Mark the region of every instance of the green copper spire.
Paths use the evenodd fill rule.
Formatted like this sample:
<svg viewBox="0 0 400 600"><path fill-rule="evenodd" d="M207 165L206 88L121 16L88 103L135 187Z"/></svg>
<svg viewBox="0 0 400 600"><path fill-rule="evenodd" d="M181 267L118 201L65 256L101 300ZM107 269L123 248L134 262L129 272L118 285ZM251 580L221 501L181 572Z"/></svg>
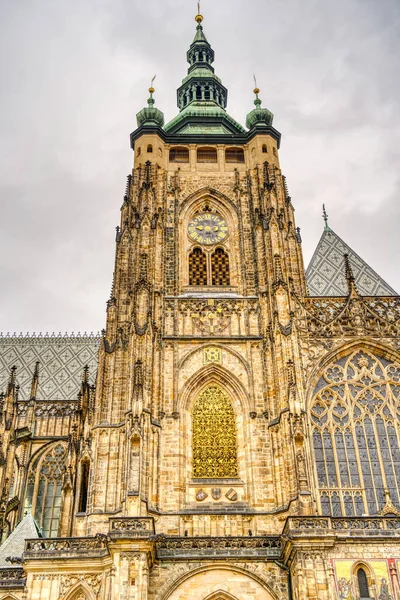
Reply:
<svg viewBox="0 0 400 600"><path fill-rule="evenodd" d="M199 13L196 17L197 24L195 37L187 53L187 60L189 64L188 75L183 81L181 86L177 92L178 108L182 111L184 108L193 103L211 103L225 109L227 102L227 90L222 84L220 79L214 74L214 69L212 65L214 61L214 52L205 35L203 29L202 25L203 17Z"/></svg>
<svg viewBox="0 0 400 600"><path fill-rule="evenodd" d="M143 109L136 115L138 127L145 126L155 126L163 127L164 123L164 114L158 109L154 107L155 101L152 94L156 91L155 90L152 84L154 83L155 75L152 80L151 85L149 89L150 96L147 101L148 107Z"/></svg>
<svg viewBox="0 0 400 600"><path fill-rule="evenodd" d="M256 86L254 90L256 97L254 101L256 108L251 111L247 116L246 121L246 126L250 129L259 125L272 125L273 119L273 114L269 110L265 108L261 108L262 101L259 97L260 90L257 86L256 80L255 79Z"/></svg>
<svg viewBox="0 0 400 600"><path fill-rule="evenodd" d="M235 133L244 133L245 129L226 113L228 91L223 85L220 78L216 76L212 65L215 57L214 52L204 33L202 24L203 19L200 10L195 18L197 23L196 32L192 43L187 53L187 60L189 64L188 75L183 79L182 84L177 91L177 102L180 113L169 123L165 127L165 131L183 134L208 134L225 135Z"/></svg>

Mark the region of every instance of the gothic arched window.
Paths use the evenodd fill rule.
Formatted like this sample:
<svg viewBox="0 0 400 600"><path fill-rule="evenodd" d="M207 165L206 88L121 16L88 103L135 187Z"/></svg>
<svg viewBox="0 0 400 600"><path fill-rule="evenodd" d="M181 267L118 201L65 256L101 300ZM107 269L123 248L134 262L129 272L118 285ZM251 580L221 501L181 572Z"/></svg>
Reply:
<svg viewBox="0 0 400 600"><path fill-rule="evenodd" d="M359 568L357 572L357 581L359 590L359 594L360 600L369 598L369 589L367 576L365 571L363 568Z"/></svg>
<svg viewBox="0 0 400 600"><path fill-rule="evenodd" d="M212 284L214 286L226 286L230 285L229 255L222 248L217 248L211 256L211 262Z"/></svg>
<svg viewBox="0 0 400 600"><path fill-rule="evenodd" d="M36 459L29 473L26 497L26 507L32 507L32 513L37 523L41 529L44 537L57 537L61 512L62 487L65 468L66 449L63 445L58 444L46 453L42 459Z"/></svg>
<svg viewBox="0 0 400 600"><path fill-rule="evenodd" d="M198 286L203 286L207 285L207 259L206 255L200 248L196 247L192 251L189 256L189 285Z"/></svg>
<svg viewBox="0 0 400 600"><path fill-rule="evenodd" d="M238 477L237 450L236 428L234 411L229 397L218 385L211 385L202 391L196 400L193 411L193 478L233 478Z"/></svg>
<svg viewBox="0 0 400 600"><path fill-rule="evenodd" d="M400 496L400 445L399 441L400 399L400 366L366 351L358 350L326 367L317 384L311 404L311 418L313 442L321 509L323 514L337 516L343 515L347 516L378 513L389 499L398 507Z"/></svg>

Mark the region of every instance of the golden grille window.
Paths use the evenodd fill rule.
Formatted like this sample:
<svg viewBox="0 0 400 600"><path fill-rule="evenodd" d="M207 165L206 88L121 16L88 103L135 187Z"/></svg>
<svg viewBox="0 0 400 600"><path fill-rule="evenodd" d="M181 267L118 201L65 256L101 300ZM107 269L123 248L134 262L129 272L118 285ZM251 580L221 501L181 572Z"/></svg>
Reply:
<svg viewBox="0 0 400 600"><path fill-rule="evenodd" d="M233 478L238 477L237 450L236 428L234 411L229 397L218 385L211 385L200 393L195 403L193 411L193 477L198 478Z"/></svg>
<svg viewBox="0 0 400 600"><path fill-rule="evenodd" d="M214 148L199 148L197 152L197 162L202 163L216 163L218 162L217 157L217 150Z"/></svg>
<svg viewBox="0 0 400 600"><path fill-rule="evenodd" d="M231 149L227 149L225 153L225 159L227 163L243 163L245 162L245 158L243 149L237 148L233 148Z"/></svg>
<svg viewBox="0 0 400 600"><path fill-rule="evenodd" d="M189 161L189 151L187 148L183 148L175 147L177 148L172 148L170 149L169 158L170 162L181 163L188 163Z"/></svg>
<svg viewBox="0 0 400 600"><path fill-rule="evenodd" d="M212 285L217 286L230 286L229 255L221 248L217 248L211 257L212 284Z"/></svg>
<svg viewBox="0 0 400 600"><path fill-rule="evenodd" d="M189 285L198 286L202 286L207 285L207 258L204 252L199 248L194 248L194 250L190 253L189 258Z"/></svg>

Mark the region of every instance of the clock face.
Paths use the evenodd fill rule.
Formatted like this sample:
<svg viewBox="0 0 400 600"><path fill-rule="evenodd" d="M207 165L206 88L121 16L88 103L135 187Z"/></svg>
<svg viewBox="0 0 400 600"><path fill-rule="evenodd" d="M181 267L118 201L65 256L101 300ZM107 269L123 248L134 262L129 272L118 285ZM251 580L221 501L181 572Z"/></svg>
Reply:
<svg viewBox="0 0 400 600"><path fill-rule="evenodd" d="M201 244L212 245L222 241L228 236L228 227L225 220L224 220L218 215L210 213L201 213L203 214L196 215L189 224L188 228L188 232L191 239Z"/></svg>

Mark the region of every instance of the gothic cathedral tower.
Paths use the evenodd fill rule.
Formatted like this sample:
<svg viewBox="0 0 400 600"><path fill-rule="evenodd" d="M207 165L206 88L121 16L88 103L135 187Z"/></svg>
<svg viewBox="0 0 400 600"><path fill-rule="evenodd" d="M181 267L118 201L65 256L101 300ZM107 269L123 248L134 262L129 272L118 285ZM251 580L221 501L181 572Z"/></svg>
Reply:
<svg viewBox="0 0 400 600"><path fill-rule="evenodd" d="M195 36L187 54L189 69L177 93L179 114L166 125L149 88L148 106L137 114L138 128L130 135L135 164L128 180L117 231L114 277L102 340L0 340L0 376L3 355L21 366L13 367L2 403L0 470L1 483L0 520L5 541L0 548L0 600L274 600L359 599L399 600L400 472L400 297L329 228L326 214L324 232L306 276L292 202L279 162L280 133L273 127L273 114L261 105L258 89L244 128L226 112L228 91L214 72L214 52L205 35L199 13ZM76 365L89 363L94 346L99 352L96 385L90 380L92 369L85 367L78 400L71 399ZM19 398L18 377L35 360L31 390ZM41 387L41 374L50 373L46 386ZM60 376L54 375L61 359Z"/></svg>

